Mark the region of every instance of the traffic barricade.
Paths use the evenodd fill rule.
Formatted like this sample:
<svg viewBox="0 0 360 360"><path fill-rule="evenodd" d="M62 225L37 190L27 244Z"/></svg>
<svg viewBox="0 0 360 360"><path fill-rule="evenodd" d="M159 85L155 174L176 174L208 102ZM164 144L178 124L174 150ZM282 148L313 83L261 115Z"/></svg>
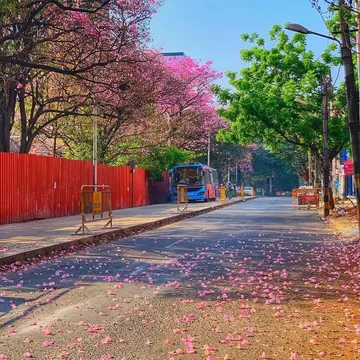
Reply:
<svg viewBox="0 0 360 360"><path fill-rule="evenodd" d="M298 204L297 193L298 195L298 189L293 189L292 192L292 203L294 209Z"/></svg>
<svg viewBox="0 0 360 360"><path fill-rule="evenodd" d="M222 201L226 201L227 199L226 194L226 190L225 186L221 186L220 189L220 193L219 200Z"/></svg>
<svg viewBox="0 0 360 360"><path fill-rule="evenodd" d="M177 212L183 212L187 211L188 207L188 201L187 190L187 186L185 185L177 185Z"/></svg>
<svg viewBox="0 0 360 360"><path fill-rule="evenodd" d="M316 188L309 188L305 189L298 189L297 194L297 205L298 209L305 208L309 209L313 207L319 208L319 196L318 189Z"/></svg>
<svg viewBox="0 0 360 360"><path fill-rule="evenodd" d="M73 234L75 235L79 234L92 233L89 228L84 224L91 222L102 220L108 220L103 228L112 227L112 218L111 195L111 191L110 186L106 185L83 185L81 188L81 214L82 222L80 228Z"/></svg>

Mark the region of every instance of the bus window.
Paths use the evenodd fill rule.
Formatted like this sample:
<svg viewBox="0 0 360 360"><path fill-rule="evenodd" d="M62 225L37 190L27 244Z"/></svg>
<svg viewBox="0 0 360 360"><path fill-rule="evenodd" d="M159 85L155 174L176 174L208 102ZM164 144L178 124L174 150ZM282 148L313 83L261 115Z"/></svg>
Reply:
<svg viewBox="0 0 360 360"><path fill-rule="evenodd" d="M181 168L176 168L174 171L175 176L174 177L174 186L175 186L180 183L180 184L193 185L203 185L203 177L202 173L201 168L197 167L198 168L192 167L183 167Z"/></svg>

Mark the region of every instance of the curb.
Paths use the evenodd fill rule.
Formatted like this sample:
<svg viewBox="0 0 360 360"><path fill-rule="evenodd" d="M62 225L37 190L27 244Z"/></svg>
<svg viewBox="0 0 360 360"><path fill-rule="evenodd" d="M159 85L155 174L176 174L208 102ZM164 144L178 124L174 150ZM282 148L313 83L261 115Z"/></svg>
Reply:
<svg viewBox="0 0 360 360"><path fill-rule="evenodd" d="M0 266L4 266L23 261L30 260L34 261L39 260L45 255L51 254L56 252L65 250L75 246L85 246L91 244L96 244L109 242L121 239L165 226L187 219L225 208L239 203L249 201L257 198L256 196L251 198L246 198L213 206L203 209L175 215L158 220L121 229L109 231L72 240L52 245L26 251L16 254L0 258Z"/></svg>

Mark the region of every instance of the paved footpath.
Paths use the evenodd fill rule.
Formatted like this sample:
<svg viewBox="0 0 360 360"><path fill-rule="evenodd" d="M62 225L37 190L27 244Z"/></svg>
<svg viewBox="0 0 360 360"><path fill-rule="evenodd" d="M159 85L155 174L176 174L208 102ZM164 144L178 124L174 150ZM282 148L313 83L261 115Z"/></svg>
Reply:
<svg viewBox="0 0 360 360"><path fill-rule="evenodd" d="M123 229L129 229L164 220L177 218L179 214L177 211L176 204L171 203L169 204L164 204L117 210L113 210L113 229L102 229L107 220L87 223L87 227L93 232L93 236L85 235L72 235L79 227L81 223L81 217L78 215L42 220L30 221L29 222L0 225L0 265L17 261L33 257L39 254L43 255L54 250L64 249L66 245L75 245L79 243L90 242L94 240L105 240L106 235L110 236L112 234L119 238L123 234L116 230ZM189 214L208 210L224 203L216 202L210 202L208 203L190 203L188 207ZM233 203L241 199L233 199ZM158 227L163 224L160 223L154 227ZM248 200L253 198L251 196L245 199Z"/></svg>

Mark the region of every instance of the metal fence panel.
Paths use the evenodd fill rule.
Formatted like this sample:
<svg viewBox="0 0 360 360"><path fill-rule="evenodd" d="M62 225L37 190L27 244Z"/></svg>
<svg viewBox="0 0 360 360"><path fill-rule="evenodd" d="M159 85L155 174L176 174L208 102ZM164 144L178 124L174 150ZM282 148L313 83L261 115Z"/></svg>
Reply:
<svg viewBox="0 0 360 360"><path fill-rule="evenodd" d="M92 183L92 163L88 161L72 160L28 154L0 153L0 224L3 224L80 214L80 190L82 185ZM152 182L147 171L137 167L133 173L129 166L117 167L98 164L98 184L110 185L112 193L112 209L119 209L165 202L168 195L168 178L165 172L163 182Z"/></svg>

